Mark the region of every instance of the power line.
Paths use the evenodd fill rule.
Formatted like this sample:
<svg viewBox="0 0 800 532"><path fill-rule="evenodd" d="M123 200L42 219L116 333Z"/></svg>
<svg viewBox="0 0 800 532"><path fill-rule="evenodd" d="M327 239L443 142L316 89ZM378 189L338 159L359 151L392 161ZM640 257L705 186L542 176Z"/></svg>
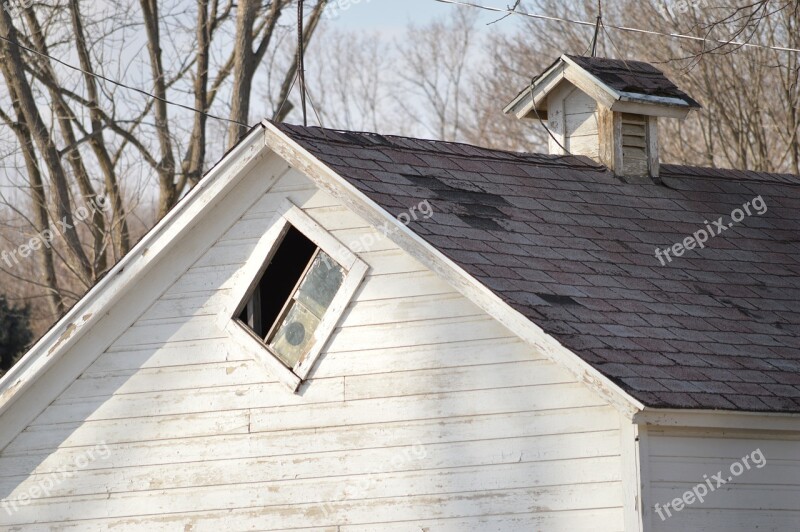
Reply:
<svg viewBox="0 0 800 532"><path fill-rule="evenodd" d="M59 59L30 48L0 35L0 40L4 41L36 55L47 58L63 66L68 68L107 82L125 89L131 90L147 96L167 104L185 109L205 116L217 120L232 123L249 128L249 125L233 120L213 115L193 107L175 102L159 97L141 89L131 86L125 84L95 73L86 71L79 67L74 66Z"/></svg>
<svg viewBox="0 0 800 532"><path fill-rule="evenodd" d="M620 31L679 39L689 40L697 42L711 42L724 45L729 45L741 47L749 47L776 51L800 53L800 49L787 47L763 45L753 43L729 40L728 41L676 33L666 33L638 28L623 26L603 24L605 27L615 29ZM535 19L595 27L596 23L592 22L549 16L481 5L468 2L464 2L455 0L433 0L442 3L476 8L497 13L505 13L509 15L517 15Z"/></svg>

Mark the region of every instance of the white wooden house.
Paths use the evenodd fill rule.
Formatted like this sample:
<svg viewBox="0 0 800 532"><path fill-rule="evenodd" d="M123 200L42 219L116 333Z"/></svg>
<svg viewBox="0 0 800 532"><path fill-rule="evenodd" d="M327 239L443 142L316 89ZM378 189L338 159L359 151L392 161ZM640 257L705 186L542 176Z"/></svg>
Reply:
<svg viewBox="0 0 800 532"><path fill-rule="evenodd" d="M663 165L658 160L656 117L681 117L697 105L646 64L565 57L512 103L507 112L548 121L554 135L553 154L513 154L458 144L263 123L248 136L0 381L0 529L17 531L173 530L466 531L528 531L797 530L800 519L800 253L797 242L800 178ZM757 196L766 206L716 238L662 266L653 253L698 231L710 216L723 216Z"/></svg>

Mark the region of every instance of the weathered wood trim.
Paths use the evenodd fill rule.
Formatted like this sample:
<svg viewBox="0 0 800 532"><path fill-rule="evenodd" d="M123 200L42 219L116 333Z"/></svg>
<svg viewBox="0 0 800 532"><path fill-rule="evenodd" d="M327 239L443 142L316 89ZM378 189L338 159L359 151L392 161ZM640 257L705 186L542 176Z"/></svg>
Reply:
<svg viewBox="0 0 800 532"><path fill-rule="evenodd" d="M358 259L350 250L307 214L295 205L287 198L282 209L284 219L297 229L329 255L347 271L351 270Z"/></svg>
<svg viewBox="0 0 800 532"><path fill-rule="evenodd" d="M641 460L639 446L639 427L629 419L620 416L621 461L622 467L623 505L626 532L643 532L642 505Z"/></svg>
<svg viewBox="0 0 800 532"><path fill-rule="evenodd" d="M388 227L386 237L449 283L454 288L548 358L565 367L580 381L588 385L628 417L643 409L644 405L628 394L604 375L566 348L523 315L508 305L489 289L359 191L351 184L321 162L270 122L265 121L266 141L268 146L292 165L303 172L322 189L340 200L349 208L376 227Z"/></svg>
<svg viewBox="0 0 800 532"><path fill-rule="evenodd" d="M653 116L659 116L680 119L685 119L691 110L691 108L686 108L672 107L654 104L619 100L611 105L612 109L617 112Z"/></svg>
<svg viewBox="0 0 800 532"><path fill-rule="evenodd" d="M658 117L654 116L649 116L647 119L647 127L646 131L648 158L648 168L649 174L653 179L658 180L660 172L660 157L659 140Z"/></svg>
<svg viewBox="0 0 800 532"><path fill-rule="evenodd" d="M567 153L562 147L567 148L566 135L566 114L565 101L567 96L576 90L573 85L565 84L553 90L547 97L548 105L548 125L554 138L549 138L549 153L554 154L566 155Z"/></svg>
<svg viewBox="0 0 800 532"><path fill-rule="evenodd" d="M793 432L800 432L800 414L762 413L707 410L693 410L659 409L647 408L634 415L633 421L640 425L659 427L712 428L716 429Z"/></svg>
<svg viewBox="0 0 800 532"><path fill-rule="evenodd" d="M350 302L363 281L369 269L366 263L356 258L347 275L342 286L326 312L315 333L315 343L307 355L300 360L294 371L301 379L305 380L313 369L324 348L328 343L335 328L341 319Z"/></svg>
<svg viewBox="0 0 800 532"><path fill-rule="evenodd" d="M539 79L532 83L531 89L524 90L509 104L503 110L504 114L509 114L514 113L520 119L527 117L531 114L534 106L539 104L547 95L563 78L563 73L564 67L563 63L558 62L540 76Z"/></svg>
<svg viewBox="0 0 800 532"><path fill-rule="evenodd" d="M303 381L288 368L272 353L264 342L250 330L242 325L234 319L228 319L225 329L231 340L235 342L256 360L263 364L270 373L281 382L289 387L291 391L295 392Z"/></svg>
<svg viewBox="0 0 800 532"><path fill-rule="evenodd" d="M599 154L600 162L614 172L617 165L622 162L617 158L616 141L614 128L615 124L614 112L608 107L598 104L598 124Z"/></svg>
<svg viewBox="0 0 800 532"><path fill-rule="evenodd" d="M692 106L686 101L680 98L649 95L638 93L634 93L623 91L618 91L621 101L626 101L643 103L661 105L672 106L682 108L691 108Z"/></svg>
<svg viewBox="0 0 800 532"><path fill-rule="evenodd" d="M596 77L585 70L566 56L562 56L562 59L568 66L565 71L565 78L591 97L601 104L610 107L620 99L620 93L604 83Z"/></svg>
<svg viewBox="0 0 800 532"><path fill-rule="evenodd" d="M39 341L26 354L0 381L0 415L4 414L33 384L37 379L51 368L96 324L108 314L108 310L127 293L150 271L150 267L171 250L176 241L197 223L202 214L217 205L238 182L237 178L242 177L266 154L260 126L252 131L212 169L198 185L163 219ZM50 384L47 391L53 395L52 400L69 383L60 381L70 378L68 372L64 372L64 378ZM6 426L0 439L0 449L14 437L13 430ZM32 420L39 412L30 411L16 414L18 418Z"/></svg>
<svg viewBox="0 0 800 532"><path fill-rule="evenodd" d="M246 262L233 276L232 284L233 288L223 309L217 316L217 324L222 330L226 329L229 321L242 312L246 303L267 267L277 247L277 243L281 240L289 228L288 222L283 218L282 213L278 212L274 216L269 228L259 240Z"/></svg>
<svg viewBox="0 0 800 532"><path fill-rule="evenodd" d="M652 530L653 508L651 481L650 434L647 426L637 426L637 450L639 481L639 499L637 503L639 511L642 532L648 532Z"/></svg>

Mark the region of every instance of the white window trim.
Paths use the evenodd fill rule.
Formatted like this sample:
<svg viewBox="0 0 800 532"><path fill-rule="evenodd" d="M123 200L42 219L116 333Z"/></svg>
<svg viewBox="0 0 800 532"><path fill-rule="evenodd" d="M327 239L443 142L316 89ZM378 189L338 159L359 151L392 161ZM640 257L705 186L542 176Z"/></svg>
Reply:
<svg viewBox="0 0 800 532"><path fill-rule="evenodd" d="M269 229L259 240L246 263L235 275L229 303L219 315L217 323L239 346L264 364L266 368L294 392L310 374L335 328L364 278L369 267L351 251L292 202L286 199L282 203ZM267 268L268 264L290 226L294 227L341 266L346 273L343 282L314 333L314 342L307 355L299 360L293 368L288 368L265 342L247 327L240 323L237 318Z"/></svg>

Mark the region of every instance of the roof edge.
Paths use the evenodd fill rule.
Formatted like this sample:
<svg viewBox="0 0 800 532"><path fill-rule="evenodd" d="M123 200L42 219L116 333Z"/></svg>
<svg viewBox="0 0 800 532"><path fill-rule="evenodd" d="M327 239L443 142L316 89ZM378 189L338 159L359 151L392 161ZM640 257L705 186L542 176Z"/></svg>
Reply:
<svg viewBox="0 0 800 532"><path fill-rule="evenodd" d="M671 409L664 409L647 407L633 416L632 421L636 424L657 427L740 430L793 432L800 433L800 413L757 412L753 411Z"/></svg>
<svg viewBox="0 0 800 532"><path fill-rule="evenodd" d="M48 371L105 313L106 309L114 304L125 292L128 285L146 273L150 265L167 250L168 246L157 248L156 244L161 238L170 237L166 233L185 213L206 195L216 196L226 186L217 178L233 170L232 166L243 157L248 161L253 161L266 150L260 133L263 123L255 127L210 170L195 188L191 191L135 245L133 249L125 256L68 311L0 380L0 416L6 413L9 409L39 377ZM215 203L208 202L198 207L204 209Z"/></svg>
<svg viewBox="0 0 800 532"><path fill-rule="evenodd" d="M267 146L294 167L303 172L321 188L341 201L349 208L376 227L387 225L393 229L382 232L386 237L434 272L448 281L454 288L527 343L539 349L543 356L567 368L575 377L607 400L629 419L645 408L644 404L626 392L622 388L567 348L518 311L514 309L487 287L402 223L340 175L308 151L269 120L262 122L266 130Z"/></svg>

